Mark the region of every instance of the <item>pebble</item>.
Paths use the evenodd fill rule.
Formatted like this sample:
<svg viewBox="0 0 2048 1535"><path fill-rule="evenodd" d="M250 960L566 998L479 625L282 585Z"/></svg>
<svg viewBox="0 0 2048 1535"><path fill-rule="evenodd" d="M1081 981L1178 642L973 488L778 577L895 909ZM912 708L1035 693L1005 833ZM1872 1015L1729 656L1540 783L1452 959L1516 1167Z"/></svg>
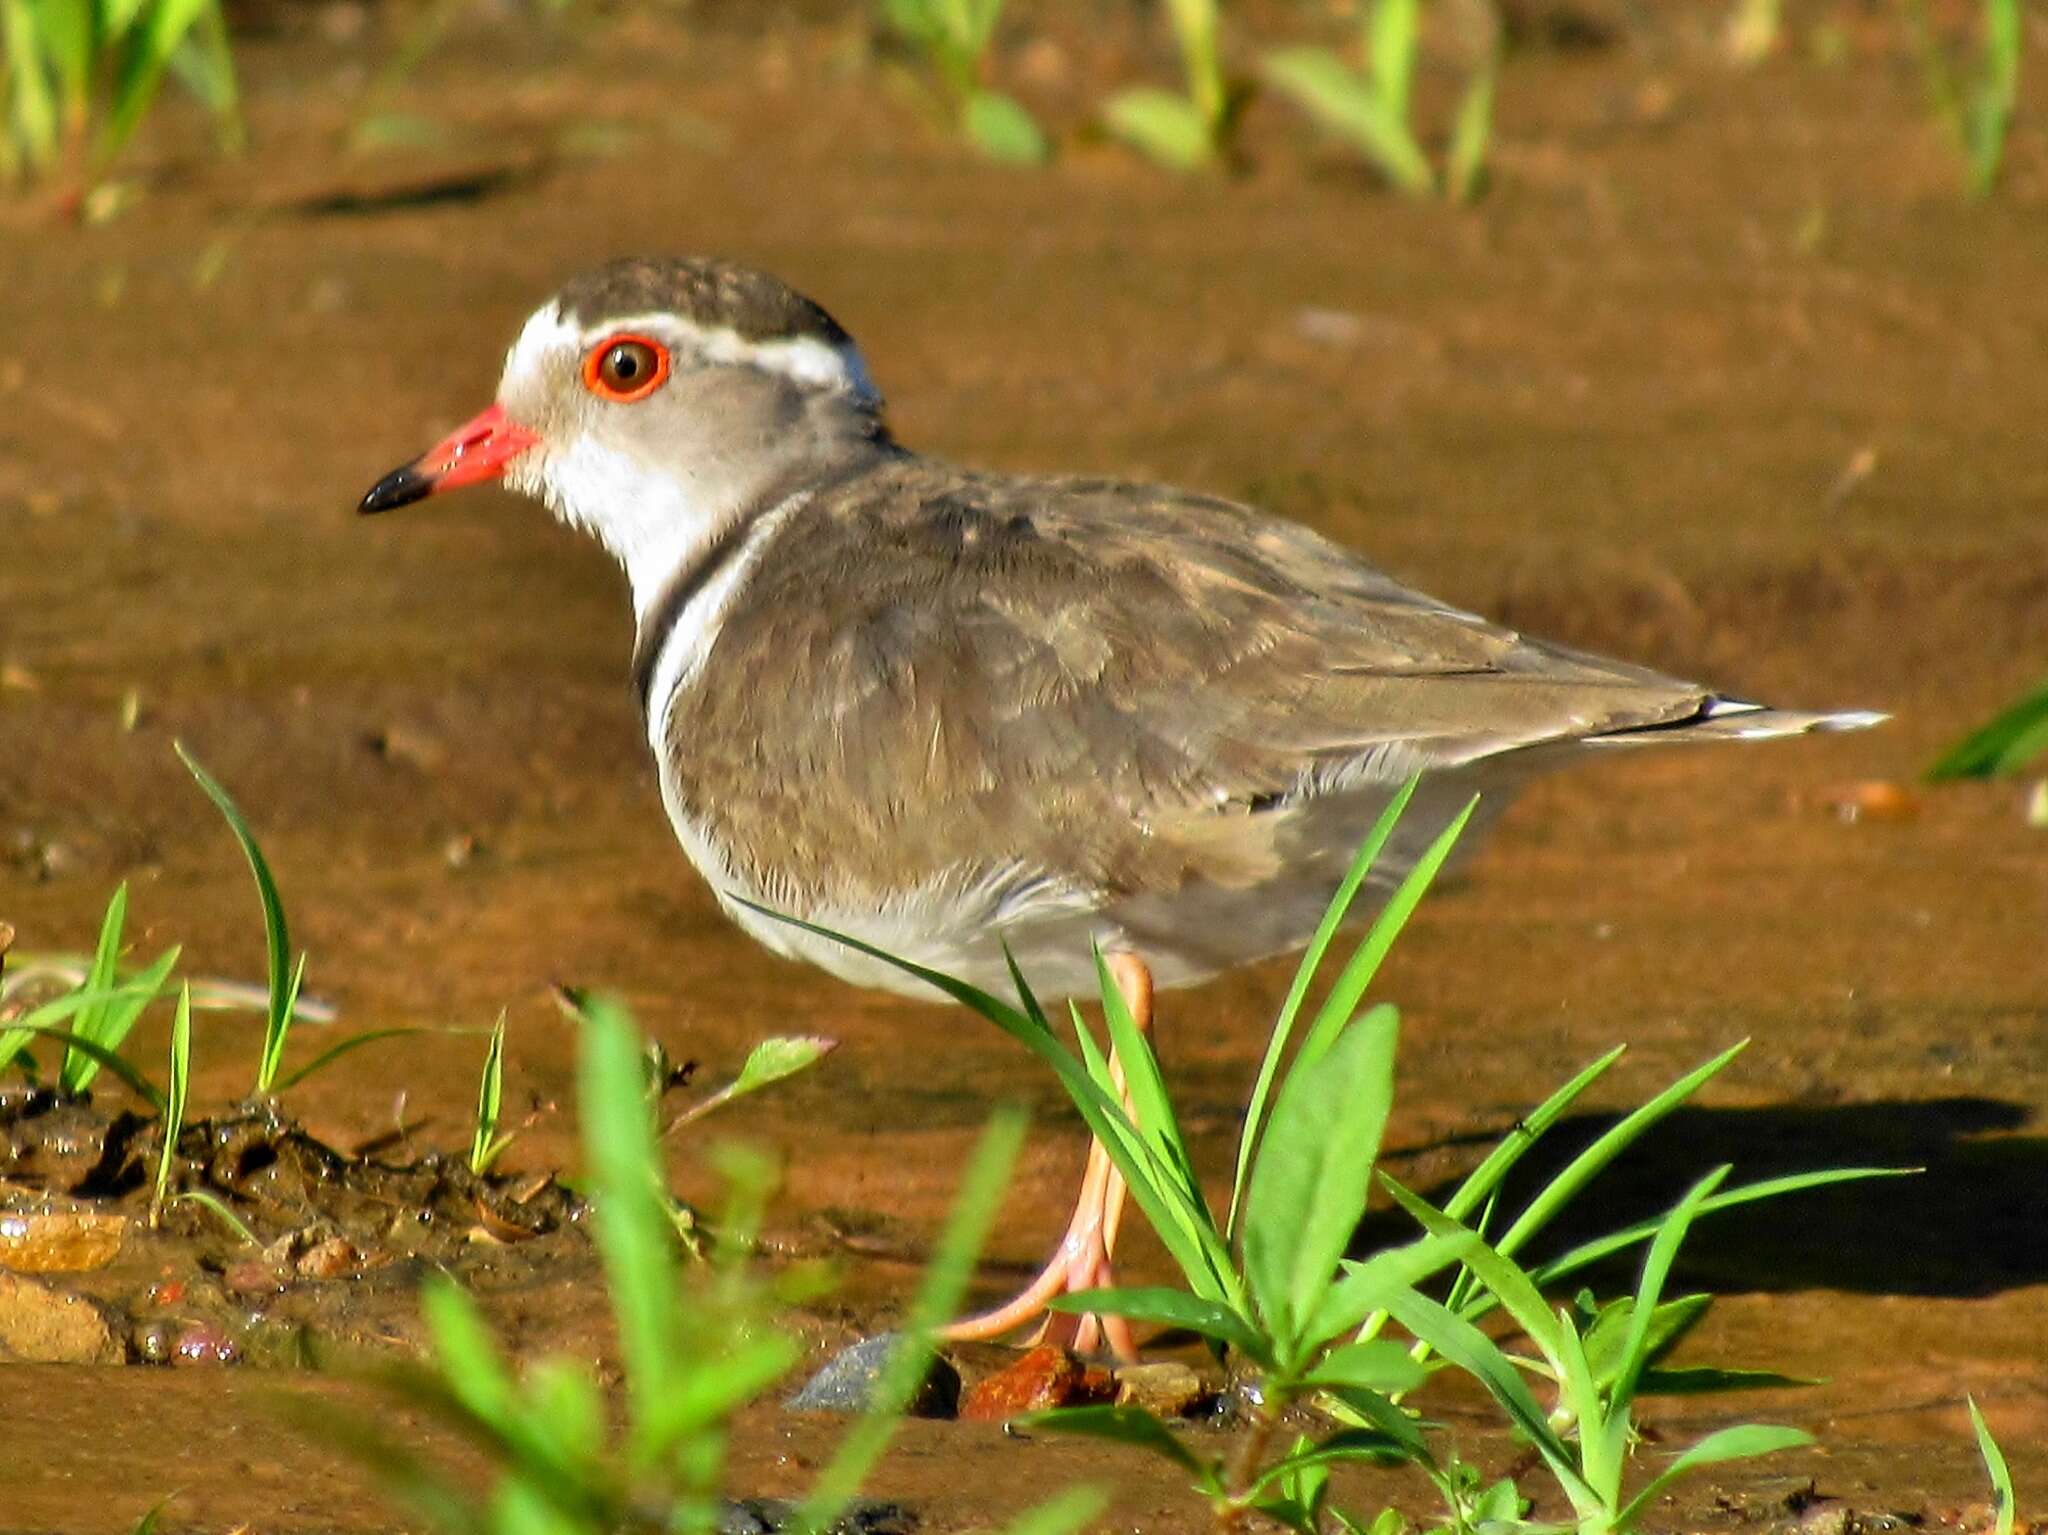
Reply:
<svg viewBox="0 0 2048 1535"><path fill-rule="evenodd" d="M1108 1402L1116 1395L1116 1385L1108 1371L1085 1363L1066 1349L1042 1344L1029 1350L1012 1364L975 1382L961 1399L959 1417L973 1421L1002 1421L1023 1414L1061 1407Z"/></svg>
<svg viewBox="0 0 2048 1535"><path fill-rule="evenodd" d="M120 1250L128 1222L125 1217L94 1211L58 1212L0 1213L0 1267L20 1273L79 1272L101 1268L111 1263Z"/></svg>
<svg viewBox="0 0 2048 1535"><path fill-rule="evenodd" d="M1115 1371L1117 1405L1139 1407L1159 1417L1170 1419L1191 1415L1214 1398L1216 1392L1188 1365L1176 1362L1126 1364Z"/></svg>
<svg viewBox="0 0 2048 1535"><path fill-rule="evenodd" d="M867 1409L885 1364L902 1335L888 1332L858 1341L829 1360L785 1404L790 1410L858 1413ZM957 1369L941 1355L935 1355L929 1372L907 1408L908 1416L948 1419L958 1414L962 1383Z"/></svg>
<svg viewBox="0 0 2048 1535"><path fill-rule="evenodd" d="M18 1362L84 1364L122 1363L125 1351L104 1316L89 1299L57 1290L36 1280L0 1270L0 1359Z"/></svg>

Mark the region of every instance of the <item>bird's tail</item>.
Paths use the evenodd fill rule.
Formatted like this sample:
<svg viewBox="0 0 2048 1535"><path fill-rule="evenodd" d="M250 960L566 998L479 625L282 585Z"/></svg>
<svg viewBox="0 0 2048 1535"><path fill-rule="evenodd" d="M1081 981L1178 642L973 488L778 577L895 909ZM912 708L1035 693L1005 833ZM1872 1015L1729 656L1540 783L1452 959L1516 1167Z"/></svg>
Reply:
<svg viewBox="0 0 2048 1535"><path fill-rule="evenodd" d="M1866 729L1885 722L1890 716L1874 711L1810 712L1776 709L1750 701L1710 696L1693 715L1651 726L1637 727L1585 738L1585 745L1634 745L1715 740L1752 740L1811 733L1828 733Z"/></svg>

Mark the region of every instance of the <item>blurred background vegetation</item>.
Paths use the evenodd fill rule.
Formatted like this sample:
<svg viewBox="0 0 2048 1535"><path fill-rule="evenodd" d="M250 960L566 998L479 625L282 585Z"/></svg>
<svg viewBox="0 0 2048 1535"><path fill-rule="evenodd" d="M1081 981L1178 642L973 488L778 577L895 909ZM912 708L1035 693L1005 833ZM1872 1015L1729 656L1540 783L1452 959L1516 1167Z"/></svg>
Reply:
<svg viewBox="0 0 2048 1535"><path fill-rule="evenodd" d="M527 33L527 45L568 57L592 31L662 16L666 47L688 47L692 25L755 28L764 58L775 58L788 23L836 32L835 65L995 162L1040 167L1111 142L1173 173L1253 172L1242 131L1250 113L1292 114L1306 128L1298 152L1355 158L1381 186L1407 196L1473 200L1485 186L1502 80L1528 46L1598 47L1620 31L1713 25L1730 69L1794 60L1812 68L1886 67L1905 60L1922 73L1929 129L1953 146L1959 191L1981 198L1998 190L2020 102L2023 56L2044 18L2021 0L1848 0L1788 8L1784 0L1690 0L1683 4L1572 7L1526 0L856 0L783 5L754 0L0 0L0 168L13 185L56 187L64 206L106 214L121 198L104 190L116 176L146 176L151 156L135 142L172 85L209 118L217 148L232 155L245 146L237 63L247 44L305 27L366 54L353 68L296 87L347 101L350 148L435 142L453 126L399 105L450 49ZM642 56L650 72L663 66L658 46Z"/></svg>

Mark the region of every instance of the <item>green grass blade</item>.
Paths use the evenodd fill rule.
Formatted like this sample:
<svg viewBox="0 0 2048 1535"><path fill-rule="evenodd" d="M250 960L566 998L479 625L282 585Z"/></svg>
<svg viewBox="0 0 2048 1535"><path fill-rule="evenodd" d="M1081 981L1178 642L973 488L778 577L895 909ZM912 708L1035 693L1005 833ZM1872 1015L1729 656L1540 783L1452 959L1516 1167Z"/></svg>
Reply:
<svg viewBox="0 0 2048 1535"><path fill-rule="evenodd" d="M1420 0L1376 0L1370 11L1367 59L1374 87L1387 115L1403 124L1408 120L1413 74L1419 46Z"/></svg>
<svg viewBox="0 0 2048 1535"><path fill-rule="evenodd" d="M1682 1475L1702 1466L1758 1456L1814 1443L1812 1435L1796 1429L1765 1425L1741 1425L1713 1432L1686 1450L1636 1494L1622 1510L1612 1526L1623 1531L1635 1528L1643 1513Z"/></svg>
<svg viewBox="0 0 2048 1535"><path fill-rule="evenodd" d="M1130 1320L1189 1331L1227 1345L1257 1363L1269 1366L1273 1363L1271 1344L1248 1319L1231 1307L1172 1288L1146 1287L1080 1290L1058 1296L1048 1303L1048 1310L1077 1314L1098 1313L1121 1316Z"/></svg>
<svg viewBox="0 0 2048 1535"><path fill-rule="evenodd" d="M1301 959L1266 1046L1241 1128L1226 1233L1236 1236L1240 1206L1254 1151L1264 1125L1270 1093L1306 995L1328 948L1345 919L1356 896L1410 802L1421 778L1417 775L1407 780L1392 796L1360 846Z"/></svg>
<svg viewBox="0 0 2048 1535"><path fill-rule="evenodd" d="M102 164L111 159L127 142L156 97L164 71L211 0L151 0L140 16L139 25L129 32L116 58L112 91L112 107L99 135L99 159Z"/></svg>
<svg viewBox="0 0 2048 1535"><path fill-rule="evenodd" d="M335 1063L340 1058L364 1046L387 1039L436 1033L441 1031L412 1026L406 1026L363 1031L340 1040L305 1063L276 1079L271 1086L259 1090L280 1093L285 1092Z"/></svg>
<svg viewBox="0 0 2048 1535"><path fill-rule="evenodd" d="M1600 1077L1627 1051L1625 1046L1616 1046L1573 1077L1533 1111L1522 1117L1466 1178L1443 1209L1453 1220L1465 1221L1482 1202L1491 1199L1514 1166Z"/></svg>
<svg viewBox="0 0 2048 1535"><path fill-rule="evenodd" d="M1446 190L1453 200L1464 205L1475 201L1485 186L1500 65L1498 46L1491 48L1461 95L1446 156Z"/></svg>
<svg viewBox="0 0 2048 1535"><path fill-rule="evenodd" d="M159 1224L169 1186L186 1109L190 1071L191 996L189 984L181 989L171 1032L168 1063L168 1084L160 1127L161 1140L149 1212L149 1223L154 1228Z"/></svg>
<svg viewBox="0 0 2048 1535"><path fill-rule="evenodd" d="M1106 1505L1106 1498L1098 1488L1084 1485L1067 1488L1036 1507L1018 1516L1005 1526L1002 1535L1076 1535L1097 1520Z"/></svg>
<svg viewBox="0 0 2048 1535"><path fill-rule="evenodd" d="M2001 776L2018 772L2039 753L2048 752L2048 682L2044 682L2036 691L2026 695L1950 748L1927 771L1927 780L1937 782L1964 778Z"/></svg>
<svg viewBox="0 0 2048 1535"><path fill-rule="evenodd" d="M1392 1095L1398 1014L1385 1005L1372 1010L1320 1057L1310 1060L1305 1049L1279 1090L1272 1118L1253 1168L1246 1201L1243 1238L1244 1268L1266 1324L1279 1342L1284 1363L1301 1358L1304 1331L1364 1213Z"/></svg>
<svg viewBox="0 0 2048 1535"><path fill-rule="evenodd" d="M1578 1194L1588 1182L1647 1131L1689 1099L1748 1046L1744 1039L1685 1075L1599 1136L1530 1201L1496 1246L1503 1255L1512 1256Z"/></svg>
<svg viewBox="0 0 2048 1535"><path fill-rule="evenodd" d="M182 951L175 946L113 992L99 1006L79 1015L82 1020L91 1015L90 1030L82 1022L74 1024L73 1031L108 1052L118 1052L146 1009L160 995ZM67 1049L60 1078L69 1091L84 1092L100 1068L98 1058Z"/></svg>
<svg viewBox="0 0 2048 1535"><path fill-rule="evenodd" d="M1190 1285L1203 1295L1241 1306L1243 1298L1228 1251L1214 1230L1191 1246L1174 1246L1177 1231L1201 1228L1193 1211L1172 1212L1160 1201L1174 1199L1175 1180L1170 1170L1161 1166L1116 1099L1092 1078L1082 1062L1058 1043L1033 1000L1029 1015L966 983L840 932L795 918L740 898L740 903L770 918L835 941L927 982L1024 1044L1054 1071L1086 1124L1103 1145L1151 1223L1181 1265Z"/></svg>
<svg viewBox="0 0 2048 1535"><path fill-rule="evenodd" d="M502 1105L505 1014L501 1011L492 1029L480 1078L468 1164L471 1172L480 1177L486 1172L500 1145L497 1134Z"/></svg>
<svg viewBox="0 0 2048 1535"><path fill-rule="evenodd" d="M677 1270L669 1217L660 1193L661 1162L644 1087L639 1034L622 1006L606 998L590 998L580 1009L579 1109L585 1162L596 1206L595 1235L616 1317L635 1441L631 1448L636 1464L647 1468L655 1450L647 1435L664 1402L683 1386L679 1374L687 1360L676 1339Z"/></svg>
<svg viewBox="0 0 2048 1535"><path fill-rule="evenodd" d="M902 1326L903 1342L889 1354L869 1406L820 1475L794 1521L799 1532L825 1531L842 1513L894 1435L903 1413L929 1368L934 1330L959 1309L1023 1139L1027 1117L1012 1105L996 1112L972 1155L951 1213Z"/></svg>
<svg viewBox="0 0 2048 1535"><path fill-rule="evenodd" d="M1476 795L1438 835L1399 883L1334 983L1301 1045L1301 1060L1312 1062L1332 1047L1340 1033L1349 1025L1385 958L1452 851L1479 803Z"/></svg>
<svg viewBox="0 0 2048 1535"><path fill-rule="evenodd" d="M1412 1287L1462 1259L1473 1243L1469 1232L1456 1235L1427 1235L1404 1246L1380 1251L1365 1261L1344 1265L1344 1276L1325 1290L1305 1330L1304 1342L1314 1346L1358 1326L1376 1307L1376 1296Z"/></svg>
<svg viewBox="0 0 2048 1535"><path fill-rule="evenodd" d="M112 1005L105 997L115 985L127 905L127 884L118 885L106 908L92 960L79 990L95 994L97 999L77 1012L71 1031L86 1040L99 1041L102 1031L101 1021ZM66 1092L79 1093L91 1078L91 1057L67 1051L59 1070L59 1084Z"/></svg>
<svg viewBox="0 0 2048 1535"><path fill-rule="evenodd" d="M227 792L178 741L173 743L175 753L226 821L248 863L258 891L263 916L270 1000L258 1092L269 1092L290 1026L305 961L301 960L295 978L290 959L291 946L287 919L272 872L239 808Z"/></svg>
<svg viewBox="0 0 2048 1535"><path fill-rule="evenodd" d="M110 1071L161 1115L165 1107L164 1095L134 1067L114 1052L97 1042L51 1025L24 1023L17 1026L60 1043L68 1054L77 1052Z"/></svg>
<svg viewBox="0 0 2048 1535"><path fill-rule="evenodd" d="M2013 1535L2016 1513L2016 1493L2008 1464L1973 1396L1965 1398L1980 1453L1993 1488L1996 1505L1994 1535Z"/></svg>
<svg viewBox="0 0 2048 1535"><path fill-rule="evenodd" d="M4 100L8 110L7 122L0 124L0 138L8 147L7 163L10 174L23 170L36 171L49 164L55 154L58 132L58 109L49 74L50 51L38 25L36 9L29 0L0 0L0 61L6 68Z"/></svg>
<svg viewBox="0 0 2048 1535"><path fill-rule="evenodd" d="M217 1218L246 1245L259 1248L262 1244L251 1228L221 1199L209 1191L201 1189L191 1189L173 1195L167 1202L171 1204L192 1203L206 1210Z"/></svg>

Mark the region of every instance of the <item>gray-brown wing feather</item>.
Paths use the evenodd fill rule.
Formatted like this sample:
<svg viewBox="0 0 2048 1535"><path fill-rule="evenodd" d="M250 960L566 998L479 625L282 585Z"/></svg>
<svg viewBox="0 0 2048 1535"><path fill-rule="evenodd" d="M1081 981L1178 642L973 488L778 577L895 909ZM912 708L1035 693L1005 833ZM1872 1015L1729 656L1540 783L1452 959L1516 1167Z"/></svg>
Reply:
<svg viewBox="0 0 2048 1535"><path fill-rule="evenodd" d="M1148 486L974 476L906 457L803 508L763 551L694 685L669 713L671 792L727 846L763 850L743 873L756 888L797 902L1024 870L1117 898L1167 892L1197 881L1244 888L1273 877L1290 811L1349 786L1546 742L1679 720L1700 710L1704 690L1637 668L1543 645L1407 590L1311 532L1225 502Z"/></svg>

